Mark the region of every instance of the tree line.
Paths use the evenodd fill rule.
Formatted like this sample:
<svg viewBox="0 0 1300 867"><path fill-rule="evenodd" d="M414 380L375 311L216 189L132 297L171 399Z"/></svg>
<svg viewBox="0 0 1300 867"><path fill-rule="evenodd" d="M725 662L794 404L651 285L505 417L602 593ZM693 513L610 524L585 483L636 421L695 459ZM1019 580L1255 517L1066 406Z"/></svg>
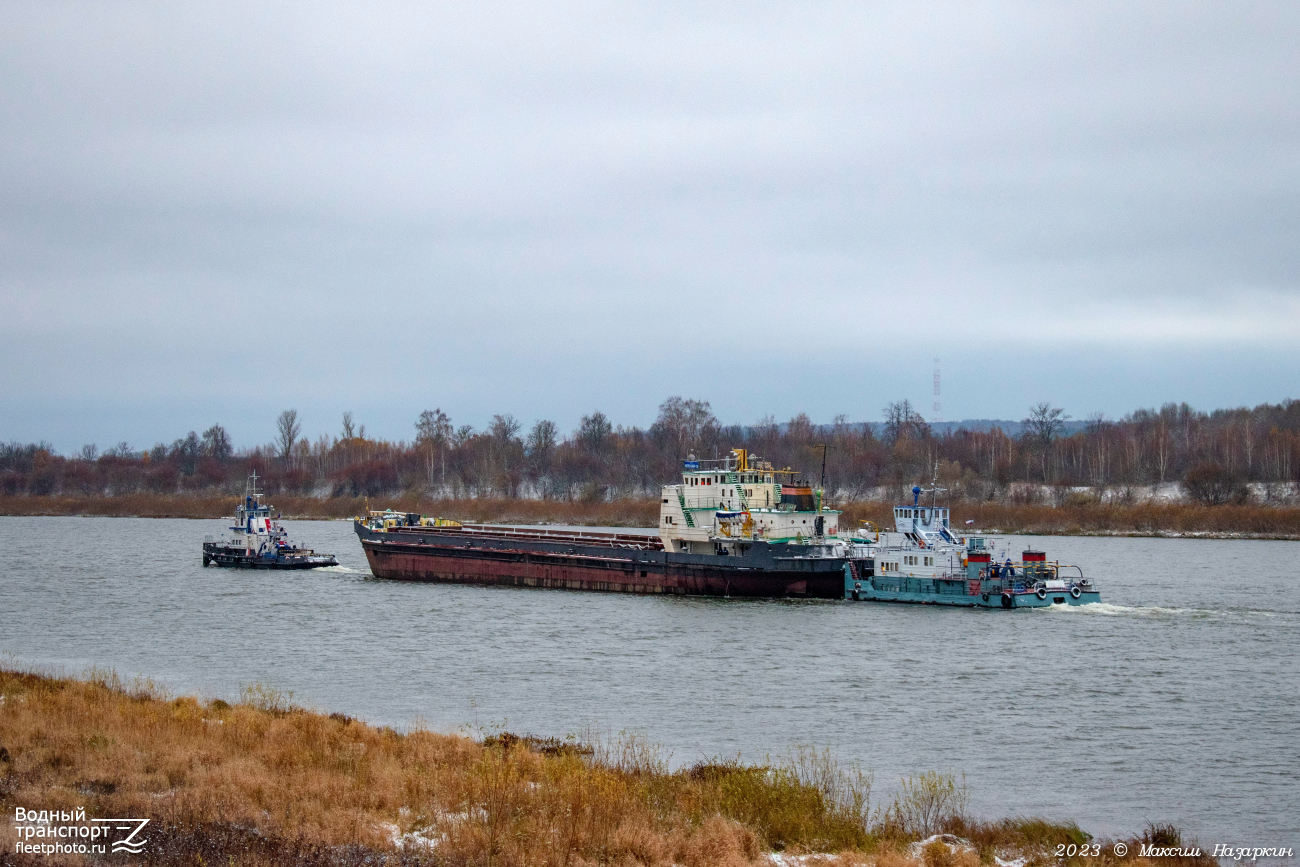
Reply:
<svg viewBox="0 0 1300 867"><path fill-rule="evenodd" d="M139 452L124 442L101 453L93 445L63 456L45 443L0 445L0 494L83 496L241 491L248 474L256 470L269 494L375 497L413 491L432 498L520 498L601 500L657 497L661 485L675 479L687 455L714 459L739 446L774 463L805 471L814 483L822 482L832 500L851 501L901 497L911 486L935 477L953 499L1023 501L1077 495L1081 489L1125 497L1141 486L1177 483L1185 495L1209 504L1290 496L1300 478L1300 400L1202 413L1183 403L1139 410L1115 421L1097 415L1068 427L1065 411L1046 402L1033 406L1021 423L982 430L933 428L906 400L887 404L878 423L852 423L841 415L828 424L814 424L805 413L779 423L771 416L749 425L722 425L706 401L672 397L661 403L655 422L647 428L615 425L600 411L586 416L565 435L553 421L541 419L527 427L512 414L495 415L484 429L457 424L439 408L419 413L409 442L371 438L350 413L344 413L337 434L306 438L296 411L286 410L277 417L275 442L237 450L221 424Z"/></svg>

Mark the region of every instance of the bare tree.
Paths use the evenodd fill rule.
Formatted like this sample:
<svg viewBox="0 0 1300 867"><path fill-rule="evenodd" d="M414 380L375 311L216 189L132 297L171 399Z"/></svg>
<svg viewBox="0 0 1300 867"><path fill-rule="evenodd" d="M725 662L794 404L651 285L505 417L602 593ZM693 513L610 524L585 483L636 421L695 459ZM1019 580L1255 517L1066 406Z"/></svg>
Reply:
<svg viewBox="0 0 1300 867"><path fill-rule="evenodd" d="M441 468L440 479L440 486L445 489L446 481L446 451L453 433L453 428L449 416L439 408L422 411L415 424L417 433L416 442L427 450L429 482L433 482L434 456L438 457Z"/></svg>
<svg viewBox="0 0 1300 867"><path fill-rule="evenodd" d="M277 418L276 424L277 428L277 445L279 449L281 459L288 462L292 455L293 448L299 437L301 431L301 427L296 410L289 409L282 412Z"/></svg>
<svg viewBox="0 0 1300 867"><path fill-rule="evenodd" d="M672 444L679 457L700 446L708 434L717 430L720 425L712 412L709 402L683 398L676 396L667 399L659 406L659 416L650 431L662 441Z"/></svg>
<svg viewBox="0 0 1300 867"><path fill-rule="evenodd" d="M1045 401L1031 406L1029 417L1023 420L1027 434L1039 450L1040 454L1044 484L1048 481L1047 461L1052 442L1063 431L1065 419L1069 416L1064 416L1062 408L1052 406L1050 402Z"/></svg>
<svg viewBox="0 0 1300 867"><path fill-rule="evenodd" d="M1159 480L1162 484L1165 481L1172 457L1173 447L1173 442L1166 424L1162 420L1156 424L1153 434L1154 452Z"/></svg>
<svg viewBox="0 0 1300 867"><path fill-rule="evenodd" d="M214 424L202 434L202 453L223 462L229 460L233 455L233 446L230 436L223 426L219 424Z"/></svg>
<svg viewBox="0 0 1300 867"><path fill-rule="evenodd" d="M905 400L888 403L883 412L885 420L885 440L892 444L901 439L924 439L930 432L929 426L913 407L909 400Z"/></svg>
<svg viewBox="0 0 1300 867"><path fill-rule="evenodd" d="M612 426L607 417L598 411L589 416L585 416L581 419L579 428L574 435L576 439L590 454L595 455L603 453L608 439L612 432Z"/></svg>
<svg viewBox="0 0 1300 867"><path fill-rule="evenodd" d="M528 455L536 460L549 460L550 455L554 452L558 439L558 428L554 422L542 419L535 423L528 436L526 446Z"/></svg>
<svg viewBox="0 0 1300 867"><path fill-rule="evenodd" d="M351 411L344 411L342 418L342 439L347 440L354 438L355 434L355 427L353 415Z"/></svg>
<svg viewBox="0 0 1300 867"><path fill-rule="evenodd" d="M790 419L786 427L786 437L795 443L803 445L811 442L815 434L815 428L809 416L805 413L799 413Z"/></svg>
<svg viewBox="0 0 1300 867"><path fill-rule="evenodd" d="M490 435L501 445L507 444L517 439L521 426L517 419L511 414L494 415L489 430Z"/></svg>
<svg viewBox="0 0 1300 867"><path fill-rule="evenodd" d="M536 422L529 433L525 445L525 453L529 466L529 470L543 498L549 498L551 493L549 475L558 440L558 428L554 422L544 419Z"/></svg>

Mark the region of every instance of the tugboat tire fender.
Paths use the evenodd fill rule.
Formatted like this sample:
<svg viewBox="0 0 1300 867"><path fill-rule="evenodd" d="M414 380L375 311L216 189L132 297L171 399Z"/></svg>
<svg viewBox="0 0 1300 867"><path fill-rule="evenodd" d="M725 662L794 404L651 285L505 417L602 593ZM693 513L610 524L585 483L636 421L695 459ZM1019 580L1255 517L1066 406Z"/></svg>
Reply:
<svg viewBox="0 0 1300 867"><path fill-rule="evenodd" d="M1009 593L1003 593L1001 599L1001 604L1004 609L1010 609L1014 607L1014 597Z"/></svg>
<svg viewBox="0 0 1300 867"><path fill-rule="evenodd" d="M1075 599L1079 599L1081 595L1080 589L1076 585L1070 589L1071 596Z"/></svg>
<svg viewBox="0 0 1300 867"><path fill-rule="evenodd" d="M1045 588L1040 587L1036 592L1036 594L1040 600L1046 599L1047 595L1047 592Z"/></svg>

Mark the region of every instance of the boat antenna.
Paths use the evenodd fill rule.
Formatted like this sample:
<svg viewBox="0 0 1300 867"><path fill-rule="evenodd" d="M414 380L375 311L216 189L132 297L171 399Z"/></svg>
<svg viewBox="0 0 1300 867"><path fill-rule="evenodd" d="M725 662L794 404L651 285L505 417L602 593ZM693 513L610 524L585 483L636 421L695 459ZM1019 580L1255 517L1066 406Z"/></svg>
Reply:
<svg viewBox="0 0 1300 867"><path fill-rule="evenodd" d="M937 491L942 490L946 491L949 489L939 487L937 484L938 461L936 461L934 465L932 480L932 485L929 490L932 494L932 508L937 507Z"/></svg>
<svg viewBox="0 0 1300 867"><path fill-rule="evenodd" d="M827 453L827 445L823 443L824 444L819 444L823 451L821 470L821 474L818 487L824 490L825 485L824 481L825 477L826 457Z"/></svg>

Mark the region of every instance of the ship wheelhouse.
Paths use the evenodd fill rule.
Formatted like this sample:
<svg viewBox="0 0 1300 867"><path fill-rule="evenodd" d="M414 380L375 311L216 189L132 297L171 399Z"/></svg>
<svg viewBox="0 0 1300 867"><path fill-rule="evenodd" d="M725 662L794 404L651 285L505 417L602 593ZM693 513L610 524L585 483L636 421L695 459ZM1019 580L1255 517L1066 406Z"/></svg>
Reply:
<svg viewBox="0 0 1300 867"><path fill-rule="evenodd" d="M824 508L822 492L788 468L780 469L740 448L721 460L697 460L692 454L683 463L681 484L663 486L659 531L667 551L702 553L737 552L755 542L805 544L838 537L840 511Z"/></svg>

